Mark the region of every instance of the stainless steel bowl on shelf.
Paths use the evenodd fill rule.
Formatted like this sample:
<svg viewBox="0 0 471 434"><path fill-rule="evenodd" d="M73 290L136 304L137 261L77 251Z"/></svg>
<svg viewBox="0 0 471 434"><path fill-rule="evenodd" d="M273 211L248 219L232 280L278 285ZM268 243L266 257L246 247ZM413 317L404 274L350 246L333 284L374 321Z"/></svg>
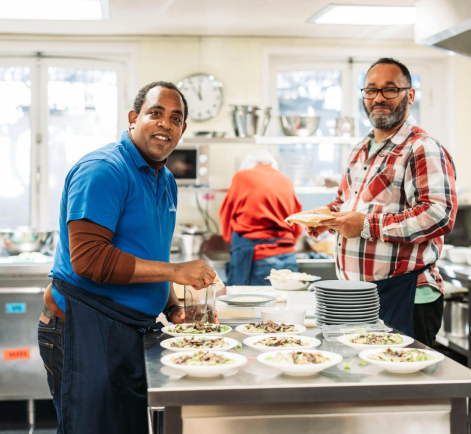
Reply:
<svg viewBox="0 0 471 434"><path fill-rule="evenodd" d="M25 227L17 227L19 228L4 229L0 231L0 246L6 250L9 255L17 255L22 253L37 252L41 251L45 249L51 251L55 249L58 241L58 231L41 231Z"/></svg>
<svg viewBox="0 0 471 434"><path fill-rule="evenodd" d="M209 131L197 131L193 133L195 137L212 138L224 138L226 133L225 132Z"/></svg>
<svg viewBox="0 0 471 434"><path fill-rule="evenodd" d="M312 136L318 128L320 120L320 117L314 116L279 116L280 125L282 131L285 136L294 136L305 137Z"/></svg>
<svg viewBox="0 0 471 434"><path fill-rule="evenodd" d="M263 107L244 105L233 105L231 108L231 117L235 134L238 137L248 137L261 136L265 135L271 116L272 107Z"/></svg>

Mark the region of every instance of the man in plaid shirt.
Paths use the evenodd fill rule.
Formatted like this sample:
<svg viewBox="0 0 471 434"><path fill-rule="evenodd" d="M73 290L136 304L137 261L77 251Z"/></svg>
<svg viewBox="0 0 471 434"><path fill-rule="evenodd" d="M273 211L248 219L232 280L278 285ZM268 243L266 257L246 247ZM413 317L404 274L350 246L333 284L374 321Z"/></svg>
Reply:
<svg viewBox="0 0 471 434"><path fill-rule="evenodd" d="M455 186L455 169L450 155L438 142L417 126L415 119L409 113L409 106L414 102L415 90L411 88L411 76L406 66L394 59L384 58L374 63L367 73L362 91L364 107L374 130L353 149L335 201L327 206L337 218L320 227L308 229L309 234L316 237L329 229L337 232L336 253L336 266L339 279L376 282L380 298L380 318L390 325L431 347L440 326L443 310L442 280L435 263L439 258L444 236L452 230L457 212L457 200Z"/></svg>

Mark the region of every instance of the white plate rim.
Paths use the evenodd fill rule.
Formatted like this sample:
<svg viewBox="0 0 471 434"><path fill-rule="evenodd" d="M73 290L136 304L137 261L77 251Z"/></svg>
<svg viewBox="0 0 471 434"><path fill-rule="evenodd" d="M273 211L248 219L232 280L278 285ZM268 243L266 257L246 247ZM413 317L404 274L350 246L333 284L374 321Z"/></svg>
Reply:
<svg viewBox="0 0 471 434"><path fill-rule="evenodd" d="M265 335L272 334L274 333L265 333L261 332L257 333L252 333L241 330L244 329L242 328L252 323L246 323L240 325L235 328L235 331L248 336ZM307 328L302 325L296 324L288 324L290 325L294 325L296 328L296 332L292 332L278 333L276 334L287 335L299 335L305 332Z"/></svg>
<svg viewBox="0 0 471 434"><path fill-rule="evenodd" d="M191 348L175 348L170 346L171 342L184 337L189 337L191 336L181 336L169 338L161 341L160 343L161 347L167 350L175 352L180 352L197 351L197 349ZM202 336L209 339L220 338L220 337L229 342L229 346L223 348L213 349L199 349L205 351L217 351L224 352L229 351L237 346L239 342L235 339L223 336L202 335ZM195 335L190 335L192 336L201 337L201 335Z"/></svg>
<svg viewBox="0 0 471 434"><path fill-rule="evenodd" d="M214 337L219 337L231 332L232 331L232 327L224 324L219 324L222 326L228 327L230 329L229 330L219 333L196 334L188 333L177 333L168 331L169 329L174 327L176 326L175 324L171 324L171 325L163 327L161 331L164 333L174 337L190 336L209 337L213 336Z"/></svg>
<svg viewBox="0 0 471 434"><path fill-rule="evenodd" d="M220 296L216 299L228 305L239 305L245 307L256 306L260 306L260 304L265 304L274 301L277 297L263 294L228 294ZM235 301L238 298L247 297L245 296L250 296L265 297L266 299L265 301L251 302L241 302L237 303L232 300L224 300L224 297L235 297Z"/></svg>

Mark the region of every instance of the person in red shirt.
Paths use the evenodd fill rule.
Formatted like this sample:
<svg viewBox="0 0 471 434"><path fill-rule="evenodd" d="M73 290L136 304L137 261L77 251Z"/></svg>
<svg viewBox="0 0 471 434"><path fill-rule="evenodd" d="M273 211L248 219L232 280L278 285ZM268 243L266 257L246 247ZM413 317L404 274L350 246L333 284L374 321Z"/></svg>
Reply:
<svg viewBox="0 0 471 434"><path fill-rule="evenodd" d="M287 216L301 211L302 207L295 194L292 181L278 171L278 164L274 156L266 150L259 150L249 153L243 162L240 170L234 175L231 185L219 211L223 239L231 244L231 260L227 267L227 285L269 285L269 281L264 279L270 274L271 269L288 269L298 272L295 244L304 229L299 225L290 226L283 221Z"/></svg>

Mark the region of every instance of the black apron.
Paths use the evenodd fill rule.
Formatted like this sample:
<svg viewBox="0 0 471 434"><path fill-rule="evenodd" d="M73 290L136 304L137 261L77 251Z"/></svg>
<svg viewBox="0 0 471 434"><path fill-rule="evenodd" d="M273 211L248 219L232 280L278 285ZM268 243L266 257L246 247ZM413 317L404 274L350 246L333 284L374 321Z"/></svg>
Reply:
<svg viewBox="0 0 471 434"><path fill-rule="evenodd" d="M231 255L229 264L226 267L227 278L226 283L227 286L240 285L249 285L252 273L253 261L255 246L262 244L276 244L284 246L294 246L294 242L293 239L280 238L260 239L248 239L234 232L233 231L231 239Z"/></svg>
<svg viewBox="0 0 471 434"><path fill-rule="evenodd" d="M380 300L380 306L379 317L386 324L411 337L414 337L414 305L418 277L432 266L431 264L421 269L405 274L373 282L376 284Z"/></svg>

